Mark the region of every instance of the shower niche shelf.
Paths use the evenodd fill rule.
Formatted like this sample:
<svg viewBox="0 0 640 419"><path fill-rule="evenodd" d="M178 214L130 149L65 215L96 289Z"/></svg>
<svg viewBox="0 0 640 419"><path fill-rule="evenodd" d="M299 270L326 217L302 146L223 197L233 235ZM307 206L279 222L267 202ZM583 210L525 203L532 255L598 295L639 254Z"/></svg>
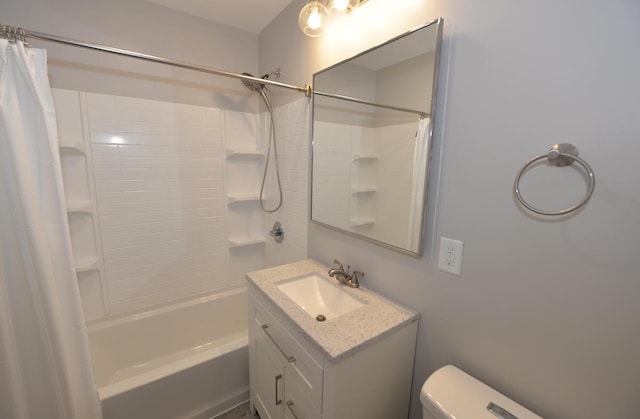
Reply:
<svg viewBox="0 0 640 419"><path fill-rule="evenodd" d="M74 261L74 266L76 273L81 273L91 271L99 270L100 268L98 263L99 259L96 257L91 257L87 258L79 259Z"/></svg>
<svg viewBox="0 0 640 419"><path fill-rule="evenodd" d="M376 220L375 211L375 193L359 193L357 194L353 194L351 199L349 223L350 227L357 227L370 226L374 225Z"/></svg>
<svg viewBox="0 0 640 419"><path fill-rule="evenodd" d="M375 224L375 219L372 217L358 217L354 218L350 218L350 226L353 227L358 227L367 226Z"/></svg>
<svg viewBox="0 0 640 419"><path fill-rule="evenodd" d="M351 190L351 194L354 195L361 194L374 193L377 191L377 187L374 185L363 185L359 186L353 186Z"/></svg>
<svg viewBox="0 0 640 419"><path fill-rule="evenodd" d="M97 259L96 239L93 224L93 214L82 212L68 212L68 217L74 260L75 269L86 269L87 266L93 266L97 263Z"/></svg>
<svg viewBox="0 0 640 419"><path fill-rule="evenodd" d="M69 152L74 152L82 154L86 156L87 155L87 151L86 147L82 144L61 144L60 143L59 148L62 153Z"/></svg>
<svg viewBox="0 0 640 419"><path fill-rule="evenodd" d="M250 112L237 112L224 110L224 163L225 179L226 243L230 284L246 283L245 272L260 269L265 266L267 237L266 218L259 205L259 194L266 153L260 137L261 127L258 114Z"/></svg>
<svg viewBox="0 0 640 419"><path fill-rule="evenodd" d="M378 160L378 156L362 154L363 155L355 154L357 155L353 155L352 161L355 162L373 162Z"/></svg>
<svg viewBox="0 0 640 419"><path fill-rule="evenodd" d="M74 201L66 203L67 213L86 213L91 214L95 212L91 201Z"/></svg>
<svg viewBox="0 0 640 419"><path fill-rule="evenodd" d="M349 205L349 227L360 232L366 230L375 228L376 218L376 198L378 190L377 176L379 161L379 154L375 143L369 141L365 142L361 139L352 144L352 161L350 178L351 184L350 193L351 197Z"/></svg>
<svg viewBox="0 0 640 419"><path fill-rule="evenodd" d="M94 319L104 316L105 311L101 285L101 274L99 269L92 269L90 270L80 271L77 275L83 309L86 319Z"/></svg>
<svg viewBox="0 0 640 419"><path fill-rule="evenodd" d="M260 159L264 158L265 154L263 151L255 149L227 149L225 152L227 160L228 159L249 158Z"/></svg>
<svg viewBox="0 0 640 419"><path fill-rule="evenodd" d="M228 242L230 247L248 246L266 241L265 222L265 218L258 204L257 193L250 191L240 191L227 195L227 210Z"/></svg>
<svg viewBox="0 0 640 419"><path fill-rule="evenodd" d="M86 320L102 317L110 312L106 290L97 208L92 155L86 106L86 95L76 91L53 89L53 95L56 108L56 120L58 128L59 148L66 208L73 255L73 266L77 276L85 316Z"/></svg>
<svg viewBox="0 0 640 419"><path fill-rule="evenodd" d="M229 248L234 248L251 246L261 244L266 244L266 237L262 236L254 236L252 237L230 237L228 240Z"/></svg>
<svg viewBox="0 0 640 419"><path fill-rule="evenodd" d="M230 194L232 195L227 195L227 204L230 205L243 202L259 202L260 198L259 195L255 194Z"/></svg>
<svg viewBox="0 0 640 419"><path fill-rule="evenodd" d="M76 147L64 147L60 146L60 154L62 173L65 195L67 202L91 202L90 181L89 183L88 168L89 170L87 155Z"/></svg>

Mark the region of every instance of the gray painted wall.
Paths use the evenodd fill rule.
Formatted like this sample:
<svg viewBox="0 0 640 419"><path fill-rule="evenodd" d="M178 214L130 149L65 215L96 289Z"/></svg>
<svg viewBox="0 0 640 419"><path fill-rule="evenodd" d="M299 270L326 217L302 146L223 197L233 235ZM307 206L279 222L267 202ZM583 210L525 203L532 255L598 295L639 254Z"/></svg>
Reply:
<svg viewBox="0 0 640 419"><path fill-rule="evenodd" d="M429 112L431 103L433 71L435 59L435 51L432 51L388 67L377 72L376 102L381 103L395 105L407 108L421 110Z"/></svg>
<svg viewBox="0 0 640 419"><path fill-rule="evenodd" d="M263 71L282 66L282 82L308 84L314 72L439 15L446 19L434 154L442 158L432 171L426 256L416 260L312 224L309 228L309 255L328 264L335 257L368 271L363 283L421 312L422 319L418 339L411 418L420 417L418 391L427 375L445 363L455 364L548 418L636 418L640 409L636 383L640 372L640 279L640 221L640 165L636 164L640 149L640 48L640 5L636 0L531 2L453 0L413 1L373 0L365 6L371 10L387 7L385 20L347 38L306 39L296 28L297 15L305 0L296 0L259 37L187 16L143 2L59 0L0 0L1 23L158 54L235 71L255 71L259 64ZM247 99L234 81L37 42L49 50L51 82L56 87L200 104L226 100L241 109ZM592 202L577 215L556 221L540 220L521 212L513 201L511 187L515 173L528 158L543 152L552 144L566 140L574 142L595 170L598 182ZM538 184L528 188L538 205L563 205L552 197L562 190L580 195L582 185L570 169L541 168L528 176L531 182L564 183L562 188L543 195ZM464 273L458 278L437 270L434 261L438 251L433 238L443 236L465 241Z"/></svg>
<svg viewBox="0 0 640 419"><path fill-rule="evenodd" d="M330 35L317 39L304 38L294 23L304 0L296 0L260 36L260 68L281 67L288 82L307 84L313 73L391 36L441 16L446 20L434 153L441 156L440 164L432 167L426 255L417 260L312 224L309 228L309 256L329 265L335 257L367 272L363 284L421 312L410 418L420 418L419 389L428 374L447 363L455 364L545 417L573 419L596 418L637 418L640 411L637 382L640 371L640 166L637 162L640 155L640 24L640 2L629 0L511 2L496 0L484 2L469 0L396 2L392 0L372 0L363 7L383 10L387 20L378 27L354 21L350 26L365 35L338 40ZM573 142L597 174L595 195L583 211L561 219L539 219L519 210L511 192L514 176L524 162L562 140ZM542 166L527 175L526 191L537 206L561 206L582 194L585 184L572 168L556 169ZM462 276L458 277L436 270L437 240L441 236L462 240L465 244ZM565 199L555 198L560 192L570 195Z"/></svg>
<svg viewBox="0 0 640 419"><path fill-rule="evenodd" d="M1 23L34 31L166 57L182 61L234 72L258 72L258 37L247 32L201 19L141 0L0 0L0 17ZM33 40L32 45L48 49L50 81L53 87L91 92L220 107L245 111L251 106L257 110L257 95L251 94L236 80L142 61L43 41Z"/></svg>

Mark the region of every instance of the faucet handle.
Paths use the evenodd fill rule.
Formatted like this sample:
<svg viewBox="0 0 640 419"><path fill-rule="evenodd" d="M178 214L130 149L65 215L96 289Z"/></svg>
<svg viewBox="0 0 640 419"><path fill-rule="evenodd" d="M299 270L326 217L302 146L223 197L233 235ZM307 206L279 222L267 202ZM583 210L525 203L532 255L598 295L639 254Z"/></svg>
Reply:
<svg viewBox="0 0 640 419"><path fill-rule="evenodd" d="M334 258L333 262L336 268L337 268L342 271L344 270L343 265L339 260L335 259Z"/></svg>
<svg viewBox="0 0 640 419"><path fill-rule="evenodd" d="M365 276L365 273L360 271L354 271L351 275L351 282L355 285L359 285L359 280L358 276L363 277Z"/></svg>
<svg viewBox="0 0 640 419"><path fill-rule="evenodd" d="M354 271L352 274L352 276L357 278L358 276L363 277L365 276L365 273L361 271Z"/></svg>

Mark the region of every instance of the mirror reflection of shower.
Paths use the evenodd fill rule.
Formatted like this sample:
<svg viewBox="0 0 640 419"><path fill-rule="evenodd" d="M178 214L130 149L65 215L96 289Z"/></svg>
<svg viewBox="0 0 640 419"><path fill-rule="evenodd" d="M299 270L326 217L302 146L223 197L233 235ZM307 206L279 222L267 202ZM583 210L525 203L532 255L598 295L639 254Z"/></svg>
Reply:
<svg viewBox="0 0 640 419"><path fill-rule="evenodd" d="M259 198L261 207L263 211L271 213L275 212L281 207L283 200L282 193L282 189L279 172L276 139L276 134L272 104L272 96L271 91L265 84L250 80L243 80L242 83L250 90L260 94L270 115L269 122L270 120L269 134L264 169ZM273 150L273 159L278 191L278 204L273 208L268 208L264 198L264 192L268 169L270 163L272 148ZM281 76L280 69L277 69L262 76L261 79L268 79L274 76L276 80ZM251 73L243 73L243 75L254 77Z"/></svg>

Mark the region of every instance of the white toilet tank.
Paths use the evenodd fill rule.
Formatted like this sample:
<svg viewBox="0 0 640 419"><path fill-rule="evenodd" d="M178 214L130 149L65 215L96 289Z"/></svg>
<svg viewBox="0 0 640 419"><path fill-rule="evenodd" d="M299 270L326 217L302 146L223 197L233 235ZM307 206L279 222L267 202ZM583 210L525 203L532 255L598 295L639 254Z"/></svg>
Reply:
<svg viewBox="0 0 640 419"><path fill-rule="evenodd" d="M542 418L478 380L453 366L448 365L433 373L423 385L420 397L423 407L423 419L479 419L483 418L492 419L542 419Z"/></svg>

